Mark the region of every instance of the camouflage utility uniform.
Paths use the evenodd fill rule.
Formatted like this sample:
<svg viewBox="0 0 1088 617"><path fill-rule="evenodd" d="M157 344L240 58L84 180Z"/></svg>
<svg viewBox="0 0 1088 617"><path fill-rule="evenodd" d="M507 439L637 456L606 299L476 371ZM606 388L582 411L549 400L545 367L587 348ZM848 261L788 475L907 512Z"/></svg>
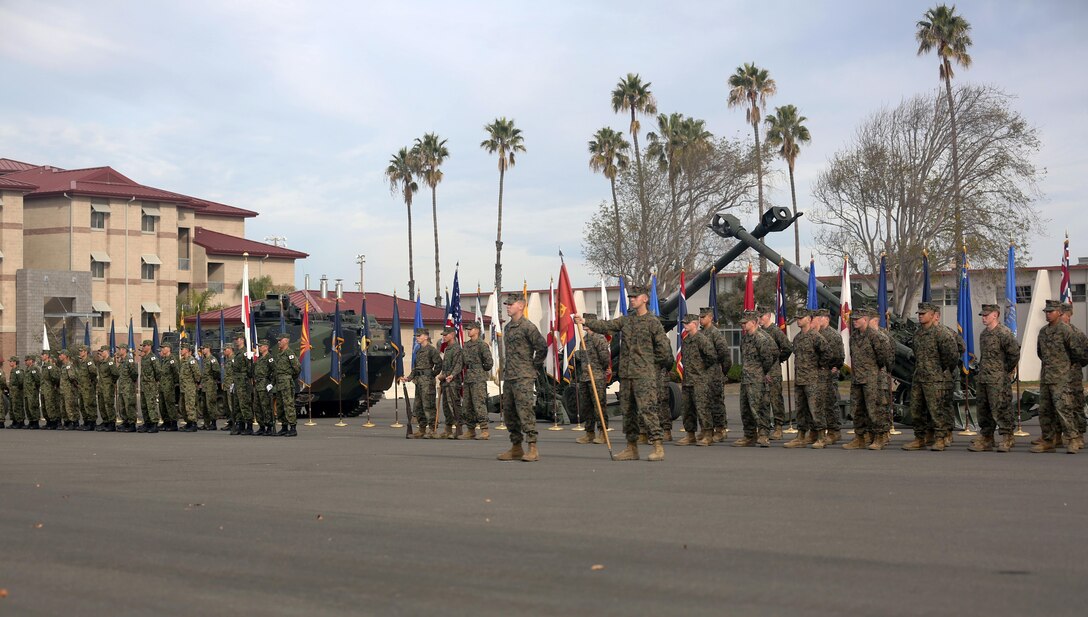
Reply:
<svg viewBox="0 0 1088 617"><path fill-rule="evenodd" d="M39 428L41 415L40 391L42 379L41 369L35 362L34 356L27 356L26 360L30 364L24 364L24 383L23 387L24 393L25 411L29 427L35 429Z"/></svg>
<svg viewBox="0 0 1088 617"><path fill-rule="evenodd" d="M1087 360L1084 356L1085 350L1077 347L1077 337L1070 326L1059 321L1055 323L1049 323L1040 330L1037 342L1037 351L1041 361L1039 418L1043 439L1053 442L1064 433L1065 437L1071 440L1080 436L1075 416L1075 402L1069 391L1069 385L1075 362L1079 364Z"/></svg>
<svg viewBox="0 0 1088 617"><path fill-rule="evenodd" d="M943 439L952 429L951 410L947 403L947 393L950 388L950 371L958 365L957 344L947 329L938 323L933 323L930 327L919 327L913 337L912 343L915 359L915 366L910 397L910 410L915 438L928 442L930 437Z"/></svg>
<svg viewBox="0 0 1088 617"><path fill-rule="evenodd" d="M596 432L601 424L593 393L593 385L595 381L597 394L596 399L600 402L601 410L605 411L607 378L606 373L611 363L611 351L607 340L604 336L587 330L584 335L585 349L578 349L574 355L576 366L577 388L576 408L579 419L588 433ZM605 415L604 429L607 429L607 415ZM592 368L593 380L590 379L590 368Z"/></svg>
<svg viewBox="0 0 1088 617"><path fill-rule="evenodd" d="M710 445L712 437L713 425L709 387L710 381L710 372L718 370L718 359L712 342L700 330L683 337L682 346L682 358L684 370L682 386L681 407L682 422L685 432L693 434L702 429L705 445Z"/></svg>
<svg viewBox="0 0 1088 617"><path fill-rule="evenodd" d="M732 366L732 351L726 337L717 326L712 324L701 330L711 342L714 347L716 356L719 362L718 368L709 370L707 383L710 409L717 440L723 435L728 425L727 415L724 400L724 389L726 377Z"/></svg>
<svg viewBox="0 0 1088 617"><path fill-rule="evenodd" d="M413 403L413 413L421 429L435 427L436 417L436 388L435 377L442 365L442 358L438 350L432 345L428 343L417 350L413 359L412 369L406 379L415 385L415 395Z"/></svg>
<svg viewBox="0 0 1088 617"><path fill-rule="evenodd" d="M767 399L773 423L775 429L781 429L787 422L783 393L783 384L781 366L775 371L773 366L770 375L771 379L768 385ZM793 353L792 345L785 332L775 324L760 326L762 330L769 335L775 345L777 352L778 364L786 362Z"/></svg>
<svg viewBox="0 0 1088 617"><path fill-rule="evenodd" d="M993 328L984 328L979 337L980 352L976 380L976 400L978 421L981 435L992 440L996 428L1002 436L1011 435L1015 429L1015 420L1012 404L1012 383L1009 376L1016 368L1020 355L1020 346L1011 330L1003 324L999 323Z"/></svg>
<svg viewBox="0 0 1088 617"><path fill-rule="evenodd" d="M196 427L199 406L198 395L202 377L202 372L196 358L191 355L187 357L181 357L178 361L178 367L181 396L181 405L184 411L186 426L190 430Z"/></svg>
<svg viewBox="0 0 1088 617"><path fill-rule="evenodd" d="M114 427L117 417L115 403L115 386L117 378L117 364L112 356L96 362L96 388L99 413L104 426L103 431Z"/></svg>
<svg viewBox="0 0 1088 617"><path fill-rule="evenodd" d="M825 390L823 398L823 406L822 411L824 428L831 433L838 433L841 429L841 417L838 404L840 398L838 386L838 371L843 365L845 358L845 350L841 335L836 326L829 326L819 329L819 333L827 343L822 370Z"/></svg>
<svg viewBox="0 0 1088 617"><path fill-rule="evenodd" d="M537 375L542 368L547 354L547 344L536 325L523 317L517 320L511 319L505 327L503 335L506 357L503 398L502 405L504 421L508 428L510 441L515 447L522 443L535 444L537 440L534 385Z"/></svg>
<svg viewBox="0 0 1088 617"><path fill-rule="evenodd" d="M443 355L439 382L442 389L442 408L447 437L453 433L453 425L461 429L464 421L461 415L461 395L463 384L463 370L465 366L463 348L455 336L452 342L448 344ZM446 376L452 376L453 380L447 381Z"/></svg>
<svg viewBox="0 0 1088 617"><path fill-rule="evenodd" d="M882 371L886 366L887 356L887 339L878 331L866 330L852 330L850 337L851 367L851 411L856 440L868 441L889 432L890 428L886 412L886 398L884 383L880 376ZM862 318L868 315L860 314Z"/></svg>
<svg viewBox="0 0 1088 617"><path fill-rule="evenodd" d="M489 373L493 366L493 360L491 352L488 346L480 340L468 340L463 347L463 353L466 369L464 388L464 397L462 401L462 416L465 422L470 426L474 423L483 430L487 430L488 425L487 404L487 388L486 383Z"/></svg>
<svg viewBox="0 0 1088 617"><path fill-rule="evenodd" d="M827 394L825 370L826 358L829 353L829 341L814 328L806 332L801 330L795 337L792 344L795 357L794 368L794 389L796 406L797 426L799 434L809 432L819 433L826 429L826 417L823 411L826 407L824 400ZM816 439L814 434L810 443Z"/></svg>
<svg viewBox="0 0 1088 617"><path fill-rule="evenodd" d="M119 413L126 428L134 429L137 421L137 415L135 391L136 383L139 378L139 366L130 353L116 363L117 384L119 403Z"/></svg>
<svg viewBox="0 0 1088 617"><path fill-rule="evenodd" d="M751 334L743 333L741 339L741 359L743 371L740 392L740 410L745 440L750 442L756 439L769 437L772 421L766 401L767 389L771 379L770 374L777 362L778 350L770 336L759 327ZM741 445L746 445L745 441L741 439Z"/></svg>

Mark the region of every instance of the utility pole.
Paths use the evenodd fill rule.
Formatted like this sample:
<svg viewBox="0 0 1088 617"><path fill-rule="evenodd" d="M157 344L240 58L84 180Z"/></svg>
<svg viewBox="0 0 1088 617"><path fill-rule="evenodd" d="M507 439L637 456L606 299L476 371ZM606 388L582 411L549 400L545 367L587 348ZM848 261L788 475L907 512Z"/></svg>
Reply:
<svg viewBox="0 0 1088 617"><path fill-rule="evenodd" d="M285 236L266 236L263 241L278 247L285 247L287 239Z"/></svg>
<svg viewBox="0 0 1088 617"><path fill-rule="evenodd" d="M357 255L356 261L359 265L359 280L357 284L359 288L359 291L365 295L365 266L366 258L364 254Z"/></svg>

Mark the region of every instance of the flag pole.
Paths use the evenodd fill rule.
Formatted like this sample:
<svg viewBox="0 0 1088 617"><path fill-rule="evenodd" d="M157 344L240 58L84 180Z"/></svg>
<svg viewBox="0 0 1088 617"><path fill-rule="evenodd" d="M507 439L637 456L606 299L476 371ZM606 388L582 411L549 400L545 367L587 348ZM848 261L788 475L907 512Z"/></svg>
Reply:
<svg viewBox="0 0 1088 617"><path fill-rule="evenodd" d="M410 439L413 433L412 429L410 409L408 407L408 392L406 383L401 383L405 400L406 400L406 422L406 429L405 438ZM397 395L396 390L396 386L394 385L395 396ZM421 425L421 431L425 432L425 430Z"/></svg>
<svg viewBox="0 0 1088 617"><path fill-rule="evenodd" d="M314 426L317 424L313 421L312 410L312 387L311 383L306 385L307 391L307 401L308 413L309 417L307 422L304 423L305 426Z"/></svg>
<svg viewBox="0 0 1088 617"><path fill-rule="evenodd" d="M399 422L399 394L396 387L396 355L393 359L394 377L395 413L395 419L394 423L390 425L390 428L400 428L405 426ZM408 417L409 429L411 424L410 417L411 412L406 386L404 389L404 396L406 404L406 414ZM396 291L394 288L394 304L396 301ZM397 353L403 353L398 348Z"/></svg>
<svg viewBox="0 0 1088 617"><path fill-rule="evenodd" d="M399 422L399 393L397 389L394 384L395 404L395 422L389 426L392 428L399 428L404 426ZM406 397L406 406L408 405L407 396Z"/></svg>
<svg viewBox="0 0 1088 617"><path fill-rule="evenodd" d="M1017 428L1013 435L1019 437L1030 436L1030 434L1022 429L1022 424L1021 389L1019 364L1017 366L1015 379L1016 387L1017 413Z"/></svg>
<svg viewBox="0 0 1088 617"><path fill-rule="evenodd" d="M587 368L590 379L593 396L599 422L602 429L601 434L603 435L610 459L614 461L612 448L609 437L604 429L607 426L598 393L595 378L591 364L587 364ZM586 347L583 328L580 323L575 322L577 328L582 351L586 351Z"/></svg>

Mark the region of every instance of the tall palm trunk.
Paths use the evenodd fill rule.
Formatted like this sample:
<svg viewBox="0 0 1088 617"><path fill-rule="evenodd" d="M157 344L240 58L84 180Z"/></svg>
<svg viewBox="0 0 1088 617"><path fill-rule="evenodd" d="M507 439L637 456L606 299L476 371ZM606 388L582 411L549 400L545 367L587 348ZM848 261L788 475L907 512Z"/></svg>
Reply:
<svg viewBox="0 0 1088 617"><path fill-rule="evenodd" d="M411 205L409 201L407 204L408 224L409 272L408 290L410 299L414 300L415 298L414 260L413 243Z"/></svg>
<svg viewBox="0 0 1088 617"><path fill-rule="evenodd" d="M958 256L964 242L964 232L962 224L960 197L960 184L958 158L958 138L953 91L951 85L951 70L950 63L945 59L944 64L945 83L949 107L950 118L953 183L954 229L956 244L953 248L953 254ZM953 262L959 265L959 256Z"/></svg>
<svg viewBox="0 0 1088 617"><path fill-rule="evenodd" d="M435 306L442 306L442 302L440 278L439 240L437 218L436 195L436 186L432 185L432 215L434 227L435 253L435 273L436 287Z"/></svg>
<svg viewBox="0 0 1088 617"><path fill-rule="evenodd" d="M641 160L641 155L638 140L638 132L635 128L636 123L635 110L634 106L631 107L631 130L636 160L636 165L638 177L638 182L640 206L640 227L638 241L640 243L644 240L648 231L649 221L648 205L645 198L644 189L644 178Z"/></svg>
<svg viewBox="0 0 1088 617"><path fill-rule="evenodd" d="M794 162L792 158L788 160L788 166L790 182L792 206L794 215L797 213L797 203L795 187L794 172ZM795 264L800 264L799 231L799 218L794 221L795 243Z"/></svg>
<svg viewBox="0 0 1088 617"><path fill-rule="evenodd" d="M758 122L752 122L755 144L755 151L757 170L758 200L758 210L761 222L764 211L763 182L763 174ZM765 257L761 255L759 261L759 274L766 274L767 262ZM758 118L755 106L753 106L753 119Z"/></svg>
<svg viewBox="0 0 1088 617"><path fill-rule="evenodd" d="M496 245L495 282L496 298L501 292L501 257L502 243L501 239L502 225L503 196L504 178L504 166L500 165L500 176L498 200L497 232Z"/></svg>
<svg viewBox="0 0 1088 617"><path fill-rule="evenodd" d="M611 189L613 200L615 223L615 252L617 266L616 270L618 275L623 275L622 244L622 230L616 190L615 178L614 175L610 179ZM624 293L622 289L620 293ZM601 318L608 318L606 316Z"/></svg>
<svg viewBox="0 0 1088 617"><path fill-rule="evenodd" d="M680 249L679 230L677 220L677 201L675 181L670 172L669 180L671 209L670 214L669 241L670 245L675 247L674 251L677 263L679 261Z"/></svg>

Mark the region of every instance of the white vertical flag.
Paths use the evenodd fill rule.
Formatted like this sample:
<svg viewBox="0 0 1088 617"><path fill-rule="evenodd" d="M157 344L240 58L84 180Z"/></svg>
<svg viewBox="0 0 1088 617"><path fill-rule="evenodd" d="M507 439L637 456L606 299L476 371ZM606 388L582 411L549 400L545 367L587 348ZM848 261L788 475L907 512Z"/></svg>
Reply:
<svg viewBox="0 0 1088 617"><path fill-rule="evenodd" d="M45 324L43 323L42 351L50 351L50 348L48 338L47 330Z"/></svg>
<svg viewBox="0 0 1088 617"><path fill-rule="evenodd" d="M852 311L852 298L848 260L848 256L844 255L844 261L842 269L841 289L840 293L839 328L842 337L844 348L844 364L851 367L850 346L850 315Z"/></svg>
<svg viewBox="0 0 1088 617"><path fill-rule="evenodd" d="M243 327L246 352L246 357L251 360L254 356L254 347L255 341L251 341L251 312L249 286L248 258L244 258L242 276L242 292L241 319Z"/></svg>
<svg viewBox="0 0 1088 617"><path fill-rule="evenodd" d="M601 306L599 316L600 319L604 320L609 319L611 314L608 300L607 289L604 278L601 279Z"/></svg>

